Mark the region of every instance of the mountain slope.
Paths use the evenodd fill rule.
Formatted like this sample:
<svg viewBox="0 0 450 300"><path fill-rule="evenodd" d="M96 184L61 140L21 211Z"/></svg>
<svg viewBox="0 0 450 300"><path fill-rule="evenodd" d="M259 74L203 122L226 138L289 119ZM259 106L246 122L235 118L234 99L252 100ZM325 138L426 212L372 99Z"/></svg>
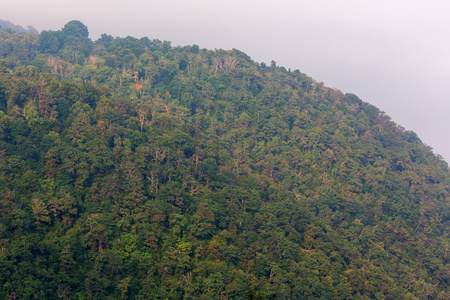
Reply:
<svg viewBox="0 0 450 300"><path fill-rule="evenodd" d="M213 299L449 299L449 174L447 164L431 152L413 132L405 131L376 108L352 95L328 88L297 71L257 63L238 50L205 50L196 46L172 47L169 42L148 39L116 38L106 35L94 42L89 40L87 29L81 22L71 21L60 31L42 32L37 38L5 32L1 35L0 45L17 45L4 52L0 70L0 215L0 277L2 297L50 298ZM24 48L34 50L21 57Z"/></svg>
<svg viewBox="0 0 450 300"><path fill-rule="evenodd" d="M19 25L16 25L14 24L9 21L0 19L0 30L4 31L4 30L12 32L23 33L38 33L38 31L34 28L31 26L27 26L27 29L26 29Z"/></svg>

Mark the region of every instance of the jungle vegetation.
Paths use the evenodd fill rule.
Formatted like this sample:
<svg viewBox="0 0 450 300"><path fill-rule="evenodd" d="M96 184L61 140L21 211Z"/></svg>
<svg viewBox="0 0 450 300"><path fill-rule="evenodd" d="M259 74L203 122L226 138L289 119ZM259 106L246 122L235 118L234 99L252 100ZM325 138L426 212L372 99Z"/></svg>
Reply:
<svg viewBox="0 0 450 300"><path fill-rule="evenodd" d="M450 299L449 281L450 277L450 179L448 165L412 132L404 129L375 107L352 95L329 88L297 70L256 62L239 50L207 50L195 45L173 47L170 42L144 38L103 36L92 42L85 24L72 20L59 31L44 31L38 34L0 31L0 299Z"/></svg>

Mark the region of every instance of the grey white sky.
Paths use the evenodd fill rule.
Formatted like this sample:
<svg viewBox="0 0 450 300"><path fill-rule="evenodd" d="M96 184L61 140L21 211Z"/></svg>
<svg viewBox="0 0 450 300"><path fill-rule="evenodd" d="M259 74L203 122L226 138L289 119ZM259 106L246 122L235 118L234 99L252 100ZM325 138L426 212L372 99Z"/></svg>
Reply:
<svg viewBox="0 0 450 300"><path fill-rule="evenodd" d="M166 0L162 1L82 0L17 0L0 3L0 18L24 26L30 25L39 30L58 30L71 20L81 20L88 28L93 41L103 33L118 36L148 37L171 41L173 46L198 44L201 48L216 49L240 49L257 61L269 63L273 60L288 69L297 69L330 87L337 88L346 93L353 93L387 113L398 124L417 133L424 143L428 145L450 162L450 141L447 130L450 130L450 100L446 90L450 87L450 40L448 32L450 28L450 1L438 0L294 0Z"/></svg>

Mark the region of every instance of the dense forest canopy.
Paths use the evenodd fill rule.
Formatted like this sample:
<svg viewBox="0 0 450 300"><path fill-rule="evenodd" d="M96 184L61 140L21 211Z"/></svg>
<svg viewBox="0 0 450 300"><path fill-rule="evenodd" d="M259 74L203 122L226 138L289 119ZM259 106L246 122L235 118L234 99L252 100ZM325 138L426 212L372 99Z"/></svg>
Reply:
<svg viewBox="0 0 450 300"><path fill-rule="evenodd" d="M44 31L39 34L0 31L0 299L449 299L450 258L449 195L450 181L448 165L412 132L404 130L378 109L355 96L328 88L297 70L292 71L273 63L269 66L252 61L248 55L238 50L206 50L195 45L173 47L170 42L133 37L117 38L104 34L95 42L89 39L88 29L80 21L70 21L59 31Z"/></svg>

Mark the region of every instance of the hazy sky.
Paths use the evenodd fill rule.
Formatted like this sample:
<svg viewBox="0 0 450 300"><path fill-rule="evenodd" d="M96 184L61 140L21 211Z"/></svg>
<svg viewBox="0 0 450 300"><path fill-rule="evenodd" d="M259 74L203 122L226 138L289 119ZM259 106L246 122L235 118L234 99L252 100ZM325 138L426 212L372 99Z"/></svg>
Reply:
<svg viewBox="0 0 450 300"><path fill-rule="evenodd" d="M450 28L450 1L438 0L421 1L417 0L280 0L165 0L161 1L83 0L13 0L0 4L0 19L5 19L22 26L31 25L39 30L60 29L70 20L80 20L88 27L91 38L95 40L103 33L118 36L148 37L171 41L173 46L197 44L202 48L215 49L240 49L257 61L269 63L273 60L288 69L297 69L330 87L337 88L346 93L353 93L384 111L398 124L417 133L424 143L428 145L450 162L450 140L447 135L450 128L450 102L447 90L450 86L450 40L448 32Z"/></svg>

